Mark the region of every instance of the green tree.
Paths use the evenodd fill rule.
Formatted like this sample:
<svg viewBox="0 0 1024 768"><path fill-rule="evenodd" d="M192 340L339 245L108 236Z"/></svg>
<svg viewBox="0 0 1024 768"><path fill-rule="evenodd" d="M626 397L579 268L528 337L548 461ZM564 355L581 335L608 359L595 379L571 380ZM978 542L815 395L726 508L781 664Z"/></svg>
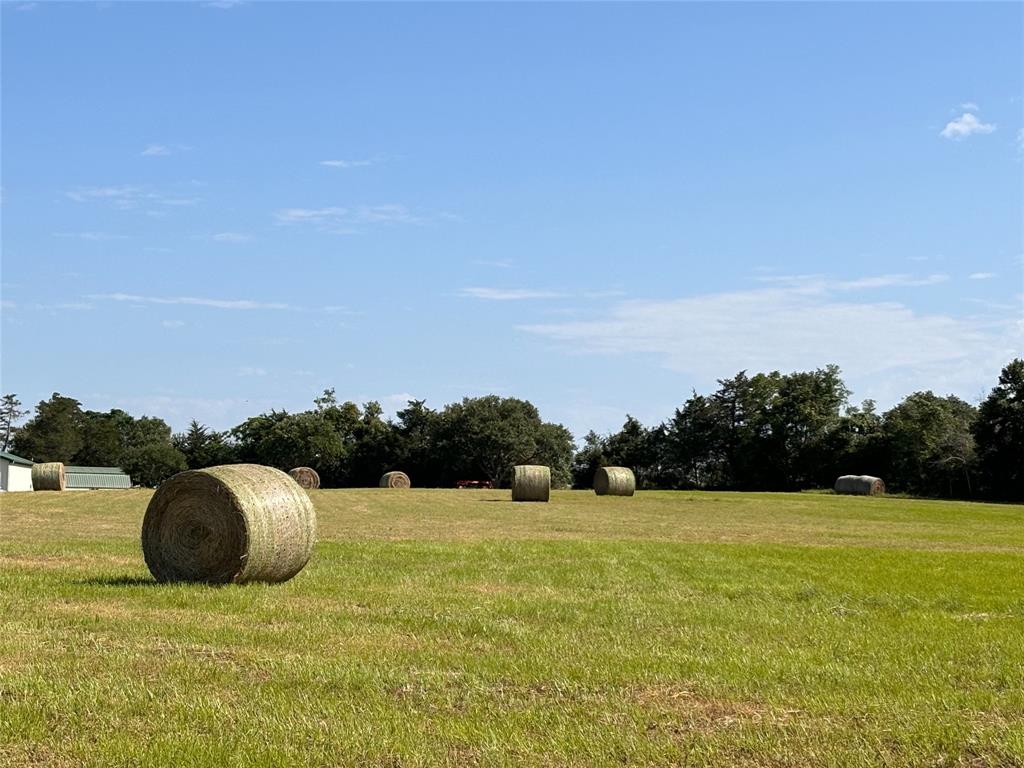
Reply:
<svg viewBox="0 0 1024 768"><path fill-rule="evenodd" d="M591 430L584 438L584 445L574 456L571 470L573 487L579 489L589 489L593 487L594 476L598 468L609 464L606 456L607 450L607 438Z"/></svg>
<svg viewBox="0 0 1024 768"><path fill-rule="evenodd" d="M225 433L213 431L193 418L186 432L174 435L172 439L173 444L184 455L188 469L195 469L231 463L235 460L235 452L233 446L229 443Z"/></svg>
<svg viewBox="0 0 1024 768"><path fill-rule="evenodd" d="M998 384L980 405L974 426L973 434L977 447L978 464L985 493L993 497L1013 501L1024 501L1024 360L1018 358L1011 361L1001 372Z"/></svg>
<svg viewBox="0 0 1024 768"><path fill-rule="evenodd" d="M21 403L15 394L5 394L0 400L0 439L2 443L0 450L7 451L12 442L12 437L17 430L16 423L24 416L30 411L21 409Z"/></svg>
<svg viewBox="0 0 1024 768"><path fill-rule="evenodd" d="M169 442L154 442L128 448L122 460L121 465L125 472L129 474L134 483L146 487L155 487L171 476L188 468L184 455Z"/></svg>
<svg viewBox="0 0 1024 768"><path fill-rule="evenodd" d="M971 432L976 415L974 407L954 396L943 398L928 391L913 393L883 416L883 432L888 456L889 476L884 478L889 488L916 494L935 496L964 496L972 493L971 471L975 447Z"/></svg>
<svg viewBox="0 0 1024 768"><path fill-rule="evenodd" d="M607 465L628 467L634 471L638 487L645 487L649 478L656 472L658 454L656 445L655 432L643 426L641 422L629 414L619 432L609 436L605 443L605 457Z"/></svg>
<svg viewBox="0 0 1024 768"><path fill-rule="evenodd" d="M449 464L447 483L459 478L450 476L458 473L472 478L478 472L499 486L507 484L513 465L553 460L565 461L553 469L560 482L567 480L571 458L571 434L566 446L559 443L568 433L551 429L545 430L538 411L530 401L489 395L483 397L465 398L459 403L450 404L442 411L437 447Z"/></svg>
<svg viewBox="0 0 1024 768"><path fill-rule="evenodd" d="M404 409L398 411L392 429L396 445L397 458L396 463L397 467L408 473L415 485L425 487L437 487L445 484L444 461L437 446L440 439L442 418L438 412L427 407L424 400L410 400Z"/></svg>
<svg viewBox="0 0 1024 768"><path fill-rule="evenodd" d="M49 462L53 461L71 463L72 459L84 445L83 415L79 401L53 393L50 399L39 403L36 407L35 416L18 430L14 438L13 447L16 453L37 462Z"/></svg>

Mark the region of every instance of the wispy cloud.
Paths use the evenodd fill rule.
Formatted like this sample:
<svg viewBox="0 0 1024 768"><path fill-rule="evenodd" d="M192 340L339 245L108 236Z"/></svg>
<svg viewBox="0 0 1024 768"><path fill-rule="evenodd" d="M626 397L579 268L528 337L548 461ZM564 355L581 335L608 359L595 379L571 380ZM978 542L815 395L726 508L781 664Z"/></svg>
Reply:
<svg viewBox="0 0 1024 768"><path fill-rule="evenodd" d="M294 208L280 209L274 213L275 222L280 225L301 225L312 226L321 230L341 234L353 234L358 232L360 227L371 226L408 225L420 225L455 218L448 214L431 214L413 213L408 207L398 204L383 204L379 205L361 205L352 207Z"/></svg>
<svg viewBox="0 0 1024 768"><path fill-rule="evenodd" d="M189 297L161 297L122 293L90 294L89 299L140 304L177 305L188 305L230 310L286 310L292 308L288 303L265 302L243 299L224 299Z"/></svg>
<svg viewBox="0 0 1024 768"><path fill-rule="evenodd" d="M809 293L798 286L775 286L750 290L699 295L670 300L637 300L621 302L599 318L518 326L525 332L550 339L573 353L651 358L670 370L690 375L705 384L736 371L804 370L835 361L855 379L871 380L872 391L860 391L860 397L896 398L915 388L925 386L971 396L1024 346L1021 324L1010 316L959 318L942 314L923 314L899 302L857 302L844 299L827 289Z"/></svg>
<svg viewBox="0 0 1024 768"><path fill-rule="evenodd" d="M264 368L252 366L242 366L237 371L237 375L243 377L266 376L268 372Z"/></svg>
<svg viewBox="0 0 1024 768"><path fill-rule="evenodd" d="M333 168L344 169L348 169L362 167L367 167L375 164L380 161L376 159L368 159L350 160L337 159L333 160L323 160L319 162L320 165Z"/></svg>
<svg viewBox="0 0 1024 768"><path fill-rule="evenodd" d="M195 205L201 201L199 197L174 195L135 185L79 187L65 193L68 198L78 203L104 202L123 210L136 210L148 205L175 207Z"/></svg>
<svg viewBox="0 0 1024 768"><path fill-rule="evenodd" d="M52 233L54 237L63 238L84 240L85 241L104 241L128 239L128 235L118 234L113 234L98 232L58 232Z"/></svg>
<svg viewBox="0 0 1024 768"><path fill-rule="evenodd" d="M164 328L173 329L184 327L187 324L181 320L165 320L160 323Z"/></svg>
<svg viewBox="0 0 1024 768"><path fill-rule="evenodd" d="M222 10L228 10L233 9L245 4L244 0L209 0L203 4L205 7L214 8Z"/></svg>
<svg viewBox="0 0 1024 768"><path fill-rule="evenodd" d="M987 272L976 272L969 275L969 279L974 280L985 280L994 278L996 275L995 273Z"/></svg>
<svg viewBox="0 0 1024 768"><path fill-rule="evenodd" d="M242 243L254 240L253 236L245 233L229 232L222 232L211 235L209 239L216 242L225 243Z"/></svg>
<svg viewBox="0 0 1024 768"><path fill-rule="evenodd" d="M143 156L167 156L173 153L171 151L166 145L150 144L140 153Z"/></svg>
<svg viewBox="0 0 1024 768"><path fill-rule="evenodd" d="M808 294L823 293L830 291L851 291L881 288L931 286L949 281L950 277L946 274L932 274L920 277L906 274L891 274L861 277L850 279L837 279L819 274L812 275L762 276L755 278L759 282L772 284Z"/></svg>
<svg viewBox="0 0 1024 768"><path fill-rule="evenodd" d="M951 140L962 140L974 134L989 134L996 130L997 126L993 123L982 123L973 113L965 112L959 117L947 123L939 135L944 138Z"/></svg>
<svg viewBox="0 0 1024 768"><path fill-rule="evenodd" d="M970 112L976 112L980 110L978 104L972 101L968 101L961 104L960 107L962 110Z"/></svg>
<svg viewBox="0 0 1024 768"><path fill-rule="evenodd" d="M472 262L474 265L492 267L502 269L507 269L513 267L515 263L510 260L475 260Z"/></svg>
<svg viewBox="0 0 1024 768"><path fill-rule="evenodd" d="M128 304L138 306L152 305L171 306L191 306L233 311L286 311L300 313L312 313L328 315L336 315L340 314L355 315L359 313L342 306L333 305L317 307L308 307L282 302L277 302L248 299L232 299L184 296L167 297L115 292L114 293L92 294L85 297L94 301L104 301Z"/></svg>
<svg viewBox="0 0 1024 768"><path fill-rule="evenodd" d="M563 297L562 293L546 290L514 288L513 289L481 287L468 287L462 289L460 293L465 297L491 301L511 301L541 299L551 299Z"/></svg>

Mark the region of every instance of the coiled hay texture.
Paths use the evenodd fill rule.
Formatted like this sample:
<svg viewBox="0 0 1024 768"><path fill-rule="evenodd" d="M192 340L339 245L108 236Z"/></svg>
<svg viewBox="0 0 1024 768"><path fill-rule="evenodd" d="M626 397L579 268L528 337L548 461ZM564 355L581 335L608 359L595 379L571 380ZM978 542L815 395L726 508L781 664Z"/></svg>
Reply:
<svg viewBox="0 0 1024 768"><path fill-rule="evenodd" d="M310 467L303 466L291 469L288 473L301 487L307 490L316 489L320 488L320 479L318 473Z"/></svg>
<svg viewBox="0 0 1024 768"><path fill-rule="evenodd" d="M847 475L838 477L833 490L838 494L857 495L880 495L885 494L886 490L884 482L880 478L864 475Z"/></svg>
<svg viewBox="0 0 1024 768"><path fill-rule="evenodd" d="M634 495L636 487L635 475L631 469L624 467L600 467L596 471L594 479L594 490L597 495L630 496Z"/></svg>
<svg viewBox="0 0 1024 768"><path fill-rule="evenodd" d="M33 464L31 471L31 479L33 490L38 491L64 491L66 486L64 463L58 462L45 463Z"/></svg>
<svg viewBox="0 0 1024 768"><path fill-rule="evenodd" d="M213 467L179 473L163 483L152 497L146 512L142 529L142 547L146 563L154 577L161 582L179 581L212 583L283 582L297 574L310 559L316 539L316 519L314 507L305 491L285 473L270 467L248 464Z"/></svg>
<svg viewBox="0 0 1024 768"><path fill-rule="evenodd" d="M512 501L532 501L547 502L550 496L551 476L549 467L538 465L516 465L513 470L512 491Z"/></svg>
<svg viewBox="0 0 1024 768"><path fill-rule="evenodd" d="M380 479L379 486L383 488L387 488L406 489L411 487L411 483L410 479L406 473L399 471L391 471L384 474Z"/></svg>

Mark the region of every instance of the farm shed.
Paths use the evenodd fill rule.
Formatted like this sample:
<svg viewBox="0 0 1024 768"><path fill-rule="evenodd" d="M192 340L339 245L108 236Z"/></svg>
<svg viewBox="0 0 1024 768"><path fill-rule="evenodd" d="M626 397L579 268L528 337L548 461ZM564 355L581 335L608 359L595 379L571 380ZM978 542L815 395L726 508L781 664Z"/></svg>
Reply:
<svg viewBox="0 0 1024 768"><path fill-rule="evenodd" d="M33 490L31 479L32 462L16 455L5 452L0 452L0 491L6 492L29 491Z"/></svg>
<svg viewBox="0 0 1024 768"><path fill-rule="evenodd" d="M126 489L132 487L131 479L123 470L117 467L99 467L65 466L66 484L66 490L115 489Z"/></svg>

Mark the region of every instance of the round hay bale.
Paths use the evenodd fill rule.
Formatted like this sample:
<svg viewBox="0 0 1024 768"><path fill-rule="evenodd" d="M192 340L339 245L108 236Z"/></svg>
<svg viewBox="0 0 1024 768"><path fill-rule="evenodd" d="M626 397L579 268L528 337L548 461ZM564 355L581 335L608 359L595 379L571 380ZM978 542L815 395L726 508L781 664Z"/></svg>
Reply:
<svg viewBox="0 0 1024 768"><path fill-rule="evenodd" d="M246 583L254 581L283 582L297 574L310 559L316 539L316 520L314 507L307 494L287 474L271 467L249 464L237 464L183 472L162 483L148 504L142 528L142 547L147 566L158 582Z"/></svg>
<svg viewBox="0 0 1024 768"><path fill-rule="evenodd" d="M835 494L854 495L881 495L886 493L885 483L879 478L866 475L845 475L839 477L836 481L834 488Z"/></svg>
<svg viewBox="0 0 1024 768"><path fill-rule="evenodd" d="M549 466L533 465L516 465L513 470L512 491L512 501L531 501L548 502L550 495L551 476Z"/></svg>
<svg viewBox="0 0 1024 768"><path fill-rule="evenodd" d="M636 487L635 475L631 469L624 467L601 467L596 470L594 481L594 490L597 495L630 496L634 495Z"/></svg>
<svg viewBox="0 0 1024 768"><path fill-rule="evenodd" d="M288 473L301 487L307 490L316 489L320 488L320 479L318 473L312 468L303 466L291 469Z"/></svg>
<svg viewBox="0 0 1024 768"><path fill-rule="evenodd" d="M65 471L63 463L59 462L33 464L31 470L31 479L33 490L38 491L64 491L66 486Z"/></svg>
<svg viewBox="0 0 1024 768"><path fill-rule="evenodd" d="M384 474L381 478L379 483L379 487L384 488L407 489L411 487L411 482L409 477L406 473L399 471L391 471Z"/></svg>

